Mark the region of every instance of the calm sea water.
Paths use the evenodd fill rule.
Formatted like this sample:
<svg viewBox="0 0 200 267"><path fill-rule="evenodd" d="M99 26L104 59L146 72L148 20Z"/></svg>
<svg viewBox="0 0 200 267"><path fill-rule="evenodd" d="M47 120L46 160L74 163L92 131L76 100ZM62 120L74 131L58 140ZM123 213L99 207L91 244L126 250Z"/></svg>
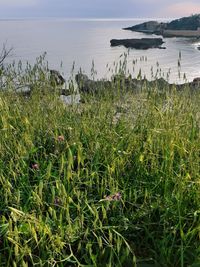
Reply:
<svg viewBox="0 0 200 267"><path fill-rule="evenodd" d="M50 68L61 70L65 77L69 77L74 61L75 63L75 72L81 68L86 74L91 75L92 63L94 61L94 68L97 72L97 78L106 78L111 76L116 66L117 62L123 61L123 54L129 51L123 47L110 47L110 39L115 38L133 38L152 37L145 34L122 30L122 28L138 24L148 19L140 20L135 19L129 20L80 20L58 19L42 19L38 20L34 19L30 20L0 20L0 27L1 45L6 42L7 47L13 47L13 51L8 61L16 60L28 61L34 64L36 57L47 51L46 59L48 60ZM137 76L140 69L142 74L149 78L159 70L160 75L166 77L170 71L169 81L181 82L179 76L182 78L185 72L188 81L200 76L200 51L196 49L200 41L181 38L164 38L166 49L130 50L127 58L129 71L133 76ZM178 68L178 59L181 52L181 69Z"/></svg>

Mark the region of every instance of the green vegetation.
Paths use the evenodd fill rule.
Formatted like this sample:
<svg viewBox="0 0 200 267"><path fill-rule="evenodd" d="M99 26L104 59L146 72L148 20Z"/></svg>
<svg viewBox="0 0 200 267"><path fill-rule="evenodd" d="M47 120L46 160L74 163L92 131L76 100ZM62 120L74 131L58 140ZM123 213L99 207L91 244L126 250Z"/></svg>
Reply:
<svg viewBox="0 0 200 267"><path fill-rule="evenodd" d="M27 66L24 72L20 64L2 70L6 78L5 89L0 91L0 266L14 267L23 266L103 266L137 266L141 267L160 266L175 267L200 266L200 137L199 133L200 121L200 91L191 92L188 88L181 92L174 89L154 87L150 89L144 85L140 91L134 92L134 88L126 89L121 78L100 96L89 94L84 96L84 103L65 106L60 99L56 91L49 93L49 82L43 64L40 59L34 67ZM16 77L22 84L33 83L32 94L28 99L13 90L13 81Z"/></svg>
<svg viewBox="0 0 200 267"><path fill-rule="evenodd" d="M172 30L197 30L200 26L200 14L196 14L188 17L185 17L171 21L170 23L167 23L167 29Z"/></svg>
<svg viewBox="0 0 200 267"><path fill-rule="evenodd" d="M129 27L125 28L125 30L129 30L147 33L154 33L159 35L163 35L163 33L165 37L165 30L172 30L176 31L179 30L190 31L194 31L198 30L199 27L200 29L200 14L196 14L188 17L185 17L173 20L170 22L162 22L160 23L156 21L149 21Z"/></svg>

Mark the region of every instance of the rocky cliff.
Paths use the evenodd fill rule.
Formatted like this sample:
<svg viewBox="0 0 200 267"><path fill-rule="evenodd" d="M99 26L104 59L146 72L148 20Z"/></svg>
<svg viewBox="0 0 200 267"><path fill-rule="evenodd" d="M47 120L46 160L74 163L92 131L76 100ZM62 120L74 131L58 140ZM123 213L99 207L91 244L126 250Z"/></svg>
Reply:
<svg viewBox="0 0 200 267"><path fill-rule="evenodd" d="M179 19L173 20L172 21L167 23L163 22L160 23L156 21L150 21L136 25L129 27L123 29L128 30L140 32L155 34L163 35L166 30L183 31L197 31L200 26L200 14L196 14L188 17L184 17Z"/></svg>

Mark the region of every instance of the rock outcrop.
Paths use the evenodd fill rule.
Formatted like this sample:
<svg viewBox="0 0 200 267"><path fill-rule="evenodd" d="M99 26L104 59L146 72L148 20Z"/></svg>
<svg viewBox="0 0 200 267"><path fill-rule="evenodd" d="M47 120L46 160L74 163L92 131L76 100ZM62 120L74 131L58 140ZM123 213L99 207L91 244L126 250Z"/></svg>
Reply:
<svg viewBox="0 0 200 267"><path fill-rule="evenodd" d="M167 28L167 23L160 23L156 21L150 21L146 22L129 27L125 28L124 29L124 30L128 30L147 33L153 34L157 33L158 34L163 31L163 30Z"/></svg>
<svg viewBox="0 0 200 267"><path fill-rule="evenodd" d="M154 80L150 81L146 79L136 79L135 77L133 80L131 76L127 77L123 75L115 75L110 81L108 80L93 80L89 79L86 75L80 73L76 75L76 79L78 86L79 92L82 93L92 93L96 94L104 92L112 89L116 90L116 88L120 88L122 90L130 90L134 92L137 92L141 90L144 86L150 88L157 88L160 90L176 88L178 90L183 90L187 88L191 89L191 91L196 91L194 90L200 89L200 77L196 78L191 82L180 84L168 83L165 79L161 78Z"/></svg>
<svg viewBox="0 0 200 267"><path fill-rule="evenodd" d="M164 48L160 46L164 43L162 39L163 38L142 38L140 39L112 39L110 42L111 46L120 46L122 45L126 47L127 48L143 49L156 48Z"/></svg>
<svg viewBox="0 0 200 267"><path fill-rule="evenodd" d="M76 74L75 79L78 86L79 92L84 93L93 93L97 94L100 93L105 90L110 88L112 84L111 83L110 81L106 80L92 80L87 77L87 75L80 73L78 74Z"/></svg>
<svg viewBox="0 0 200 267"><path fill-rule="evenodd" d="M13 90L19 95L29 98L35 90L39 90L45 94L55 92L59 93L58 94L67 96L73 93L69 90L69 86L67 86L66 81L59 71L55 70L48 70L46 74L45 75L46 80L42 80L38 79L35 81L28 83L21 83L18 81L13 79L12 84ZM5 90L7 83L6 76L2 76L0 80L0 89Z"/></svg>
<svg viewBox="0 0 200 267"><path fill-rule="evenodd" d="M154 34L166 36L175 36L196 37L200 37L200 33L198 29L200 29L200 14L196 14L188 17L184 17L179 19L173 20L170 22L162 22L160 23L156 21L150 21L146 22L136 25L129 27L123 29L125 30L129 30L139 32Z"/></svg>
<svg viewBox="0 0 200 267"><path fill-rule="evenodd" d="M50 80L52 85L55 86L59 86L63 85L66 81L60 73L60 72L56 70L52 70L52 69L48 72L50 72Z"/></svg>

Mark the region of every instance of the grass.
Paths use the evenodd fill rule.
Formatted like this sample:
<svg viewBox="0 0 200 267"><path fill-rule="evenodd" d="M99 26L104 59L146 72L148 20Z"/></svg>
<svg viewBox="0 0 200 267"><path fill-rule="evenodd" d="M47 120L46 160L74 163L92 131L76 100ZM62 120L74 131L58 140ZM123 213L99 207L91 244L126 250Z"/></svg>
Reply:
<svg viewBox="0 0 200 267"><path fill-rule="evenodd" d="M48 81L39 64L32 68L28 66L25 72L10 66L6 73L7 80L6 89L0 92L0 266L14 267L23 266L131 266L148 267L152 266L183 267L188 266L195 267L200 266L200 139L199 131L200 123L199 107L200 103L200 90L192 92L186 88L181 92L173 90L143 87L141 91L136 93L132 90L125 91L119 82L117 89L114 85L101 96L85 95L85 103L78 105L65 105L60 101L56 92L48 93ZM22 82L30 81L35 84L33 92L29 100L13 91L13 76Z"/></svg>

